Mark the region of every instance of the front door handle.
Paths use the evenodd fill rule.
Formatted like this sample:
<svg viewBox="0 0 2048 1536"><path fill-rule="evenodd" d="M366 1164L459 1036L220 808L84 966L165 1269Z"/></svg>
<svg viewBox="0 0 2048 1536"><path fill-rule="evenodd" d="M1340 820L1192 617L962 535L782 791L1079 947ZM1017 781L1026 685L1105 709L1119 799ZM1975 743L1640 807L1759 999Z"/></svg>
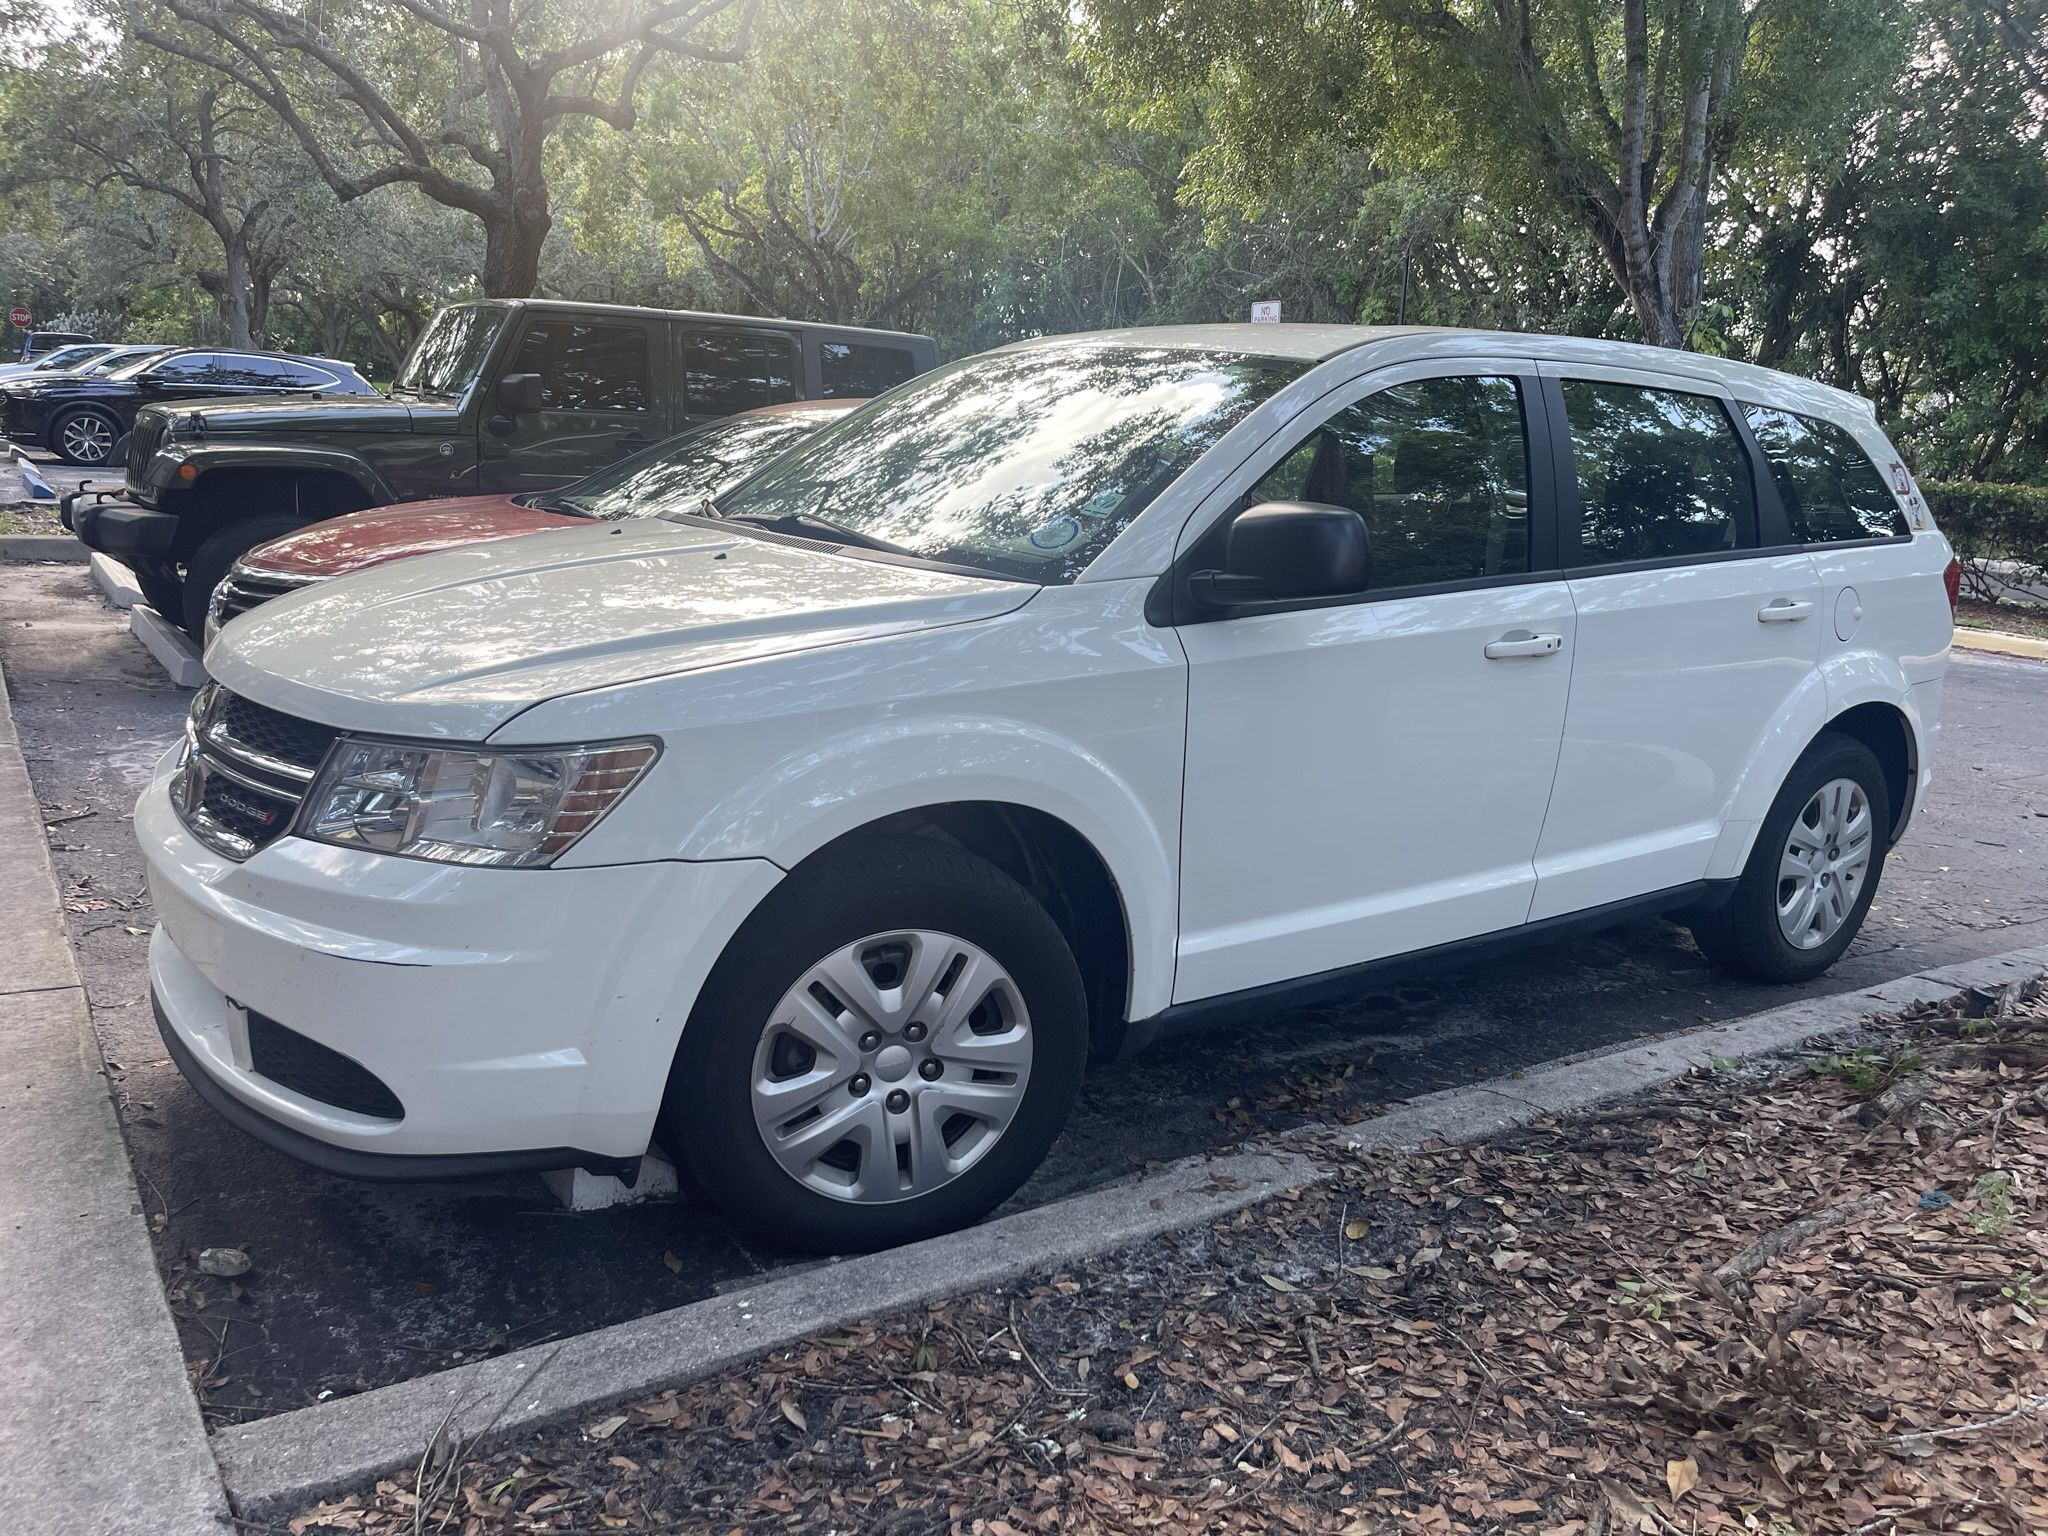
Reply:
<svg viewBox="0 0 2048 1536"><path fill-rule="evenodd" d="M1804 620L1814 613L1816 605L1811 601L1777 598L1758 611L1758 621L1764 623L1780 623Z"/></svg>
<svg viewBox="0 0 2048 1536"><path fill-rule="evenodd" d="M1561 634L1516 631L1485 645L1483 653L1487 659L1505 659L1554 655L1562 650L1564 639Z"/></svg>

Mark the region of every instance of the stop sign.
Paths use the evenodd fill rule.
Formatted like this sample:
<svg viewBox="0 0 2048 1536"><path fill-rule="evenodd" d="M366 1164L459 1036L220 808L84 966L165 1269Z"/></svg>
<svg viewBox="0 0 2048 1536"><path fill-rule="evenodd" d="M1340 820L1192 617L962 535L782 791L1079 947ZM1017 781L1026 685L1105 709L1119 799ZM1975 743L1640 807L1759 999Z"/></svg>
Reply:
<svg viewBox="0 0 2048 1536"><path fill-rule="evenodd" d="M26 307L15 306L10 310L8 318L11 324L18 328L28 328L32 322L32 314Z"/></svg>

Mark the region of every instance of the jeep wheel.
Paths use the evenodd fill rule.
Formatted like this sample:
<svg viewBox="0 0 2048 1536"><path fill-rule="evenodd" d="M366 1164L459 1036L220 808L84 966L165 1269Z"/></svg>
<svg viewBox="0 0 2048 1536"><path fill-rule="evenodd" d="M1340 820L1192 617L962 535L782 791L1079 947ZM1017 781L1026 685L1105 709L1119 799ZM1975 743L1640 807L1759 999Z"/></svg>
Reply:
<svg viewBox="0 0 2048 1536"><path fill-rule="evenodd" d="M257 545L299 529L304 523L288 514L270 513L242 518L217 531L202 541L186 565L182 596L182 626L193 641L203 644L206 616L214 590L238 558Z"/></svg>
<svg viewBox="0 0 2048 1536"><path fill-rule="evenodd" d="M101 411L90 407L75 407L59 414L52 422L49 431L49 446L63 461L76 465L98 467L113 461L115 445L121 434L118 422Z"/></svg>

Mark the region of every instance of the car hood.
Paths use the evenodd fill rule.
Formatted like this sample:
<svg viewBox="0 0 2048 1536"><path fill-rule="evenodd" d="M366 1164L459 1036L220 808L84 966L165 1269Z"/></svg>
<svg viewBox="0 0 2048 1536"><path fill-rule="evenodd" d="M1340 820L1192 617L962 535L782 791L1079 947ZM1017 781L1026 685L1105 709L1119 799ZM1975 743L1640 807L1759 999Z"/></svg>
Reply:
<svg viewBox="0 0 2048 1536"><path fill-rule="evenodd" d="M203 421L205 436L247 434L275 435L280 437L329 432L406 432L438 429L416 419L411 404L391 400L379 395L328 394L322 395L286 395L157 402L155 411L179 417L199 416ZM436 425L446 419L446 412L430 413Z"/></svg>
<svg viewBox="0 0 2048 1536"><path fill-rule="evenodd" d="M431 553L472 542L552 529L589 526L590 519L528 508L507 494L394 505L332 518L251 549L237 564L261 573L302 578L336 576L393 560Z"/></svg>
<svg viewBox="0 0 2048 1536"><path fill-rule="evenodd" d="M713 527L648 519L572 528L474 544L378 567L274 599L229 624L206 653L207 670L225 687L277 709L345 729L424 738L481 741L526 708L550 698L704 668L994 617L1022 606L1038 590L1032 586L770 542Z"/></svg>

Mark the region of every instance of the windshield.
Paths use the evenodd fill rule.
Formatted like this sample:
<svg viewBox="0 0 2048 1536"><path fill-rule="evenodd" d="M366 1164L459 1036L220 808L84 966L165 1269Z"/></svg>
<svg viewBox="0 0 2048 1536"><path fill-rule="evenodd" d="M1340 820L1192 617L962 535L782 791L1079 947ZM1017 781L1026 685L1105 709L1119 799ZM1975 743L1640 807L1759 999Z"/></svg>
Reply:
<svg viewBox="0 0 2048 1536"><path fill-rule="evenodd" d="M925 557L1045 584L1070 582L1168 483L1256 406L1304 370L1300 362L1236 353L1073 342L983 356L922 376L781 458L718 504L722 515L756 520L819 519Z"/></svg>
<svg viewBox="0 0 2048 1536"><path fill-rule="evenodd" d="M733 487L778 454L844 413L808 412L800 414L731 417L688 431L594 474L555 494L553 500L590 515L610 520L684 509Z"/></svg>
<svg viewBox="0 0 2048 1536"><path fill-rule="evenodd" d="M63 347L49 354L33 365L33 371L61 371L77 368L110 350L107 346L91 345Z"/></svg>
<svg viewBox="0 0 2048 1536"><path fill-rule="evenodd" d="M451 398L463 396L473 382L504 322L506 311L496 306L460 306L442 310L416 340L392 386L393 391Z"/></svg>

